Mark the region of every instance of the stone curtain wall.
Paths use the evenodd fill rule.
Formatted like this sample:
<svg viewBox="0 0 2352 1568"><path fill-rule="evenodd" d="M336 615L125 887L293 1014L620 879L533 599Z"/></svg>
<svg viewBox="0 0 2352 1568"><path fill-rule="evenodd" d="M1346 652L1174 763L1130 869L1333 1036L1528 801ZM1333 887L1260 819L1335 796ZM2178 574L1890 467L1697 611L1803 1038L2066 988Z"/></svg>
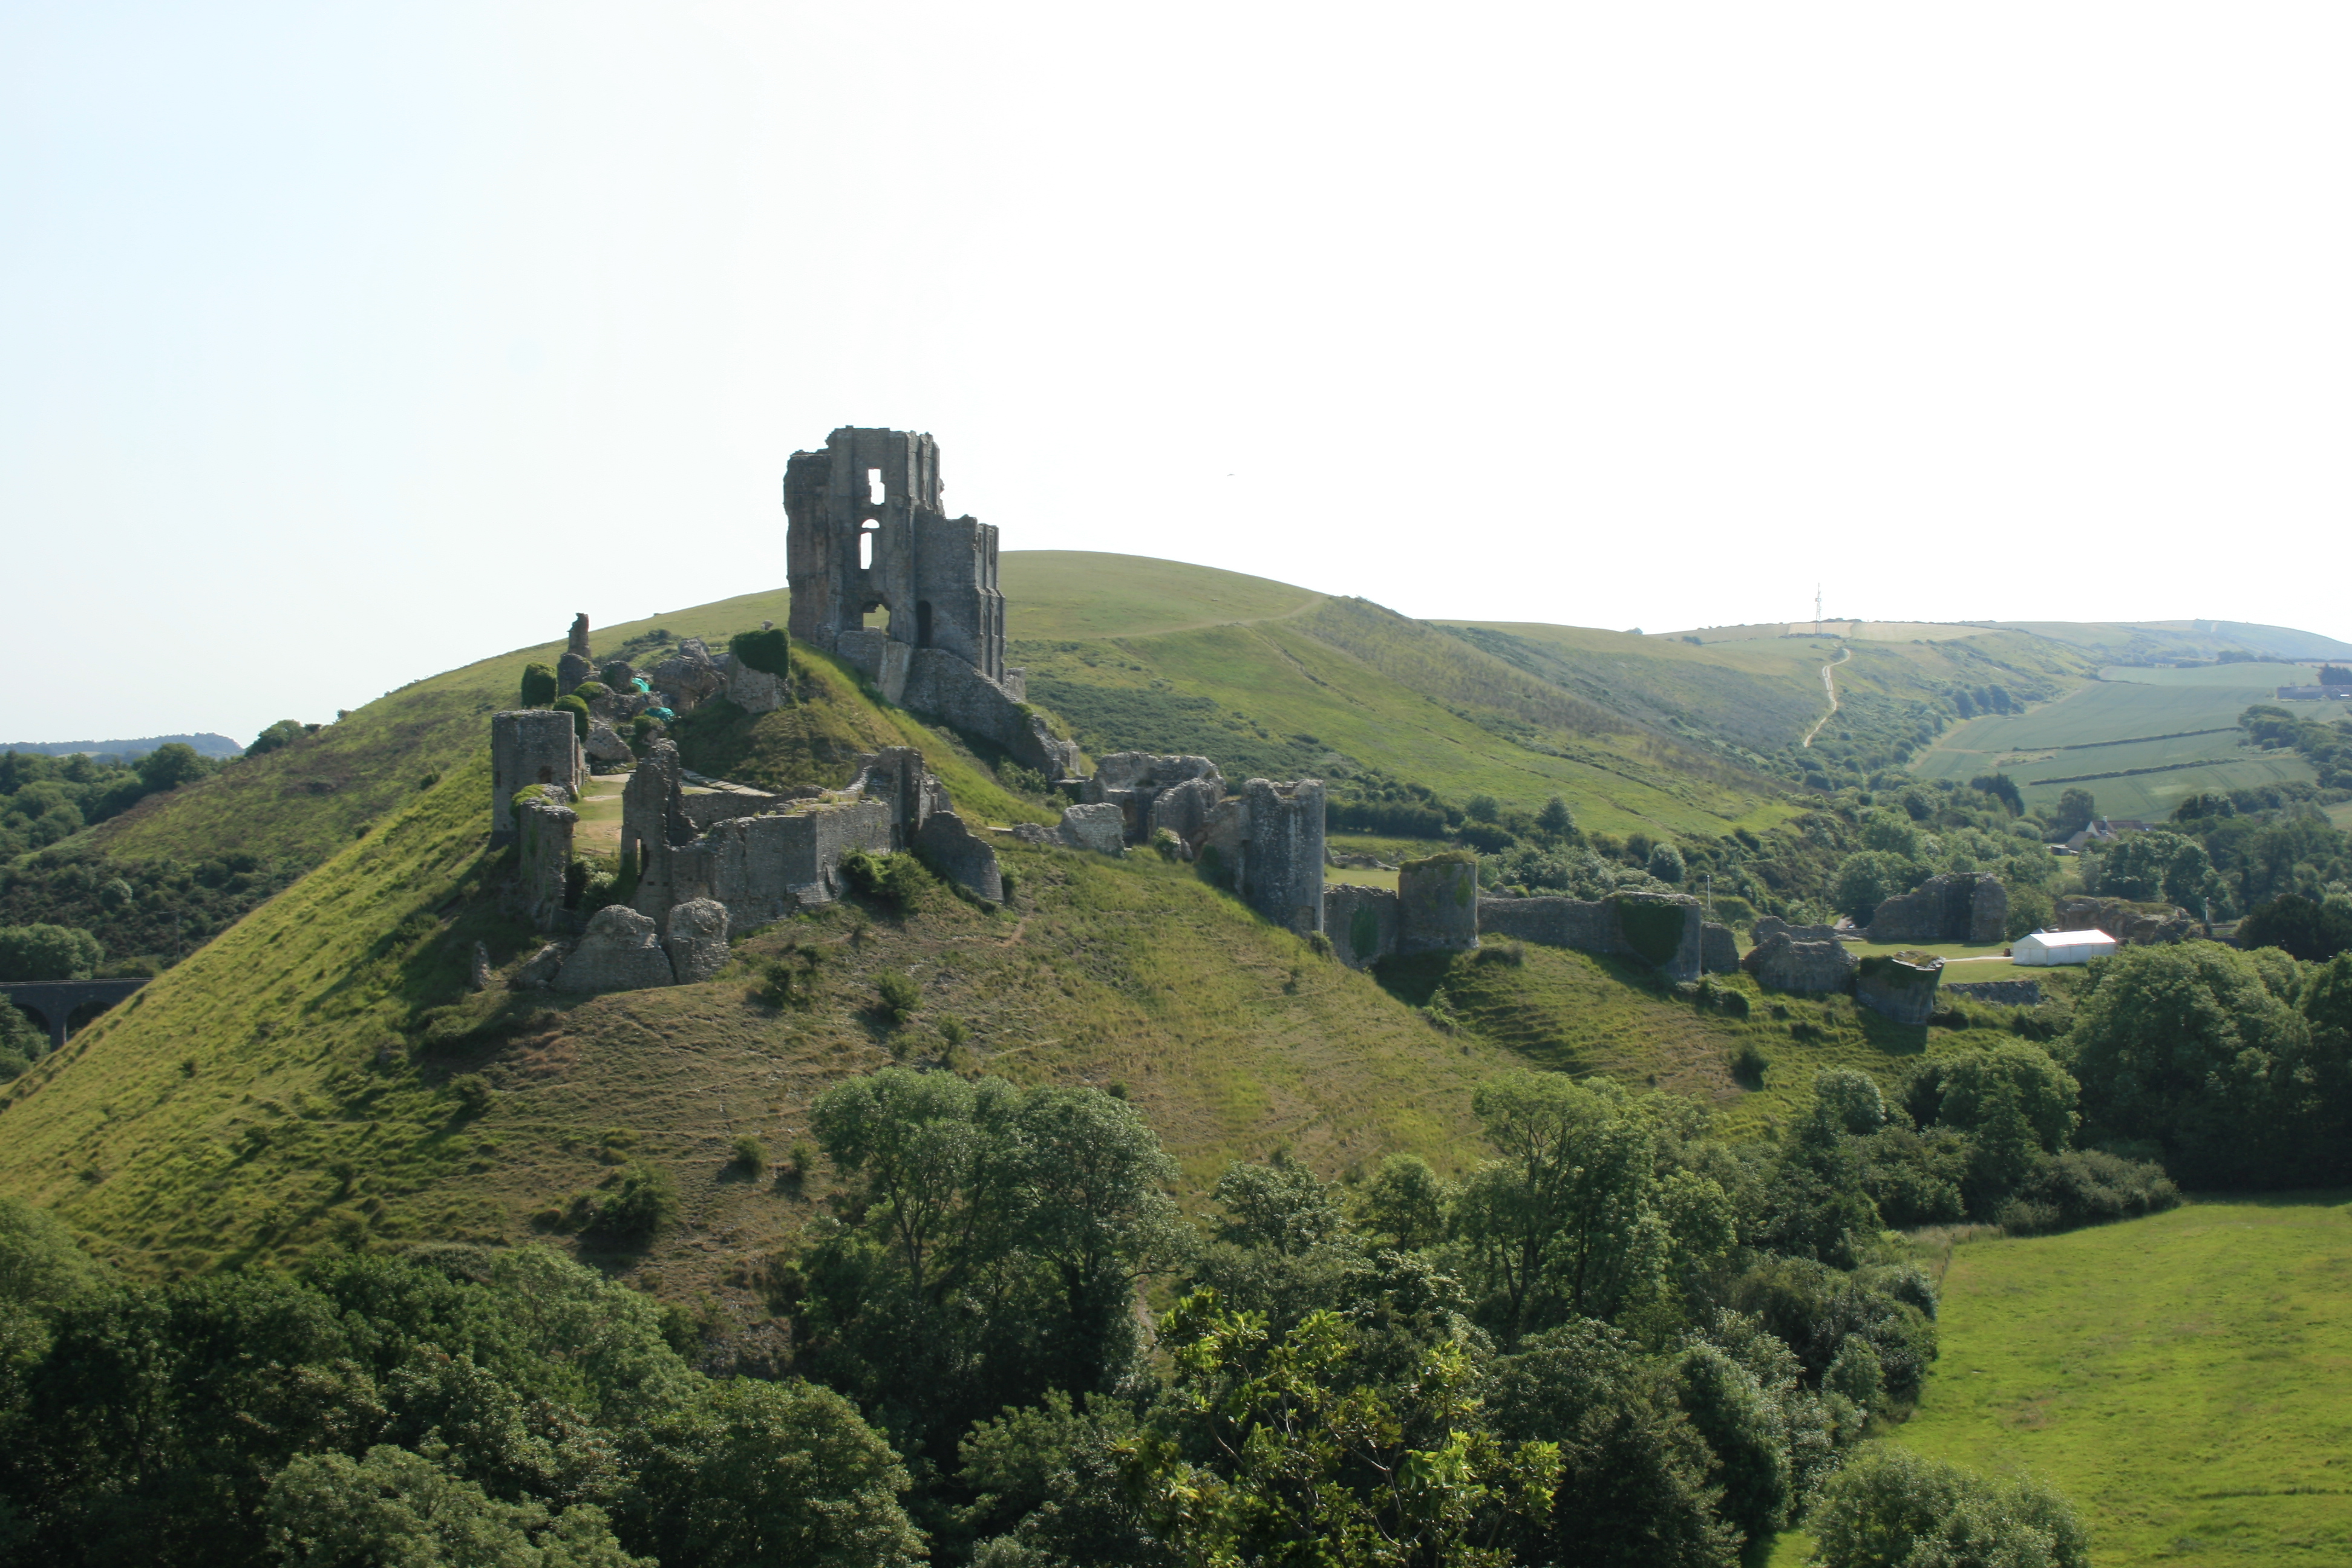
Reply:
<svg viewBox="0 0 2352 1568"><path fill-rule="evenodd" d="M1458 850L1405 862L1399 868L1397 950L1402 954L1475 949L1479 941L1479 903L1475 857Z"/></svg>
<svg viewBox="0 0 2352 1568"><path fill-rule="evenodd" d="M1364 971L1398 950L1398 896L1394 890L1352 884L1328 885L1324 893L1324 930L1337 954L1348 967Z"/></svg>
<svg viewBox="0 0 2352 1568"><path fill-rule="evenodd" d="M1944 960L1922 953L1907 960L1904 955L1874 955L1859 961L1854 978L1855 1002L1901 1024L1925 1025L1934 1011Z"/></svg>

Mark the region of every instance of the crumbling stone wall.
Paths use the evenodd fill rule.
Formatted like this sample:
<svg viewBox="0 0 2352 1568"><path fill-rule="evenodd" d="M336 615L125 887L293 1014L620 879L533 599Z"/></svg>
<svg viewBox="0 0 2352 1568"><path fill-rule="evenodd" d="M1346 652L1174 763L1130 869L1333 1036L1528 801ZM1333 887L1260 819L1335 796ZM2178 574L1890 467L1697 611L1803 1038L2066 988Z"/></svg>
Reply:
<svg viewBox="0 0 2352 1568"><path fill-rule="evenodd" d="M1097 759L1097 772L1081 784L1078 797L1082 804L1117 804L1122 811L1126 840L1132 845L1147 842L1157 827L1167 826L1193 851L1205 829L1209 812L1224 795L1223 778L1216 764L1206 757L1129 752ZM1159 808L1161 799L1175 796L1164 815Z"/></svg>
<svg viewBox="0 0 2352 1568"><path fill-rule="evenodd" d="M664 931L663 945L677 984L694 984L709 979L724 967L730 956L728 940L730 919L726 906L711 900L693 900L678 905L670 911Z"/></svg>
<svg viewBox="0 0 2352 1568"><path fill-rule="evenodd" d="M1702 958L1705 973L1709 974L1728 973L1739 966L1739 959L1736 936L1729 927L1711 921L1702 923L1701 933Z"/></svg>
<svg viewBox="0 0 2352 1568"><path fill-rule="evenodd" d="M1055 782L1077 776L1080 756L1077 743L1055 736L1047 722L1010 689L939 648L908 651L903 679L894 687L887 668L867 669L887 700L935 718L952 728L999 747L1016 761Z"/></svg>
<svg viewBox="0 0 2352 1568"><path fill-rule="evenodd" d="M491 745L493 765L491 844L495 847L515 842L519 831L512 814L513 796L531 784L561 788L567 799L576 798L588 770L571 713L546 710L515 710L492 715Z"/></svg>
<svg viewBox="0 0 2352 1568"><path fill-rule="evenodd" d="M585 612L577 614L569 632L567 649L559 661L557 671L558 696L568 695L579 686L593 678L593 656L589 645L589 619Z"/></svg>
<svg viewBox="0 0 2352 1568"><path fill-rule="evenodd" d="M654 921L624 905L612 905L596 912L553 978L552 989L567 992L597 993L666 985L675 982L675 973Z"/></svg>
<svg viewBox="0 0 2352 1568"><path fill-rule="evenodd" d="M1787 934L1791 940L1802 942L1834 942L1839 940L1836 928L1826 924L1806 925L1792 925L1778 917L1767 915L1759 918L1753 925L1753 941L1759 945L1777 934Z"/></svg>
<svg viewBox="0 0 2352 1568"><path fill-rule="evenodd" d="M1904 942L1988 943L2002 940L2008 913L2008 894L1997 878L1986 873L1947 873L1932 877L1913 891L1883 901L1873 913L1868 938L1874 943Z"/></svg>
<svg viewBox="0 0 2352 1568"><path fill-rule="evenodd" d="M1324 891L1324 929L1341 962L1350 968L1365 971L1398 951L1399 898L1396 890L1352 884L1328 885Z"/></svg>
<svg viewBox="0 0 2352 1568"><path fill-rule="evenodd" d="M553 800L534 793L514 807L518 841L517 897L522 917L541 931L554 931L562 922L566 903L566 879L572 860L576 813Z"/></svg>
<svg viewBox="0 0 2352 1568"><path fill-rule="evenodd" d="M1800 940L1785 928L1764 936L1739 964L1767 989L1802 994L1820 994L1841 991L1848 986L1857 961L1849 950L1835 940Z"/></svg>
<svg viewBox="0 0 2352 1568"><path fill-rule="evenodd" d="M2120 900L2070 896L2057 901L2055 928L2062 931L2102 931L2125 945L2174 943L2202 936L2205 929L2197 917L2185 909L2164 904L2137 904Z"/></svg>
<svg viewBox="0 0 2352 1568"><path fill-rule="evenodd" d="M1479 931L1589 952L1639 957L1675 981L1697 979L1703 951L1703 912L1698 900L1686 895L1627 893L1595 901L1559 896L1513 899L1487 897L1476 901Z"/></svg>
<svg viewBox="0 0 2352 1568"><path fill-rule="evenodd" d="M1283 783L1251 778L1240 794L1227 797L1213 811L1200 850L1202 865L1213 879L1232 889L1265 919L1304 935L1323 930L1324 785L1314 779Z"/></svg>
<svg viewBox="0 0 2352 1568"><path fill-rule="evenodd" d="M979 898L996 903L1003 900L1002 871L993 847L971 834L960 815L950 810L939 810L928 815L912 846L929 866Z"/></svg>
<svg viewBox="0 0 2352 1568"><path fill-rule="evenodd" d="M1402 862L1399 871L1396 952L1405 954L1470 950L1479 943L1479 903L1475 857L1457 850Z"/></svg>
<svg viewBox="0 0 2352 1568"><path fill-rule="evenodd" d="M1859 961L1854 976L1854 994L1856 1002L1896 1022L1912 1025L1926 1025L1936 1007L1937 986L1946 963L1941 957L1923 954L1873 955Z"/></svg>

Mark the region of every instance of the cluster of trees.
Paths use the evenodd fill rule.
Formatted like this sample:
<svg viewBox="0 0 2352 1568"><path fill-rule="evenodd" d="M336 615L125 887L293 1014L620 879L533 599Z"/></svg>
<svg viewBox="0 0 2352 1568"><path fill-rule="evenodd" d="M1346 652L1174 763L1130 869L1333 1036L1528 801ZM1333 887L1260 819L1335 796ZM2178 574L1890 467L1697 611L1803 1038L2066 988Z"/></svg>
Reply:
<svg viewBox="0 0 2352 1568"><path fill-rule="evenodd" d="M1880 1219L1842 1110L1782 1148L1717 1142L1689 1101L1527 1072L1489 1082L1475 1105L1496 1157L1452 1184L1404 1155L1352 1191L1285 1160L1228 1169L1206 1237L1181 1222L1162 1189L1175 1173L1143 1121L1114 1096L889 1070L830 1089L816 1105L814 1131L846 1183L835 1222L777 1285L795 1321L803 1371L856 1399L908 1459L911 1513L944 1555L1009 1568L1091 1563L1286 1562L1310 1542L1329 1563L1723 1563L1796 1515L1880 1414L1915 1400L1935 1351L1933 1289L1916 1268L1881 1255ZM1154 1276L1175 1302L1150 1345L1135 1310L1139 1283Z"/></svg>
<svg viewBox="0 0 2352 1568"><path fill-rule="evenodd" d="M86 844L62 845L0 868L0 926L54 925L84 930L120 962L138 959L141 972L168 964L235 922L255 905L291 884L301 868L237 851L191 864L169 858L116 859Z"/></svg>
<svg viewBox="0 0 2352 1568"><path fill-rule="evenodd" d="M47 1215L0 1200L0 1558L61 1564L147 1562L194 1564L492 1563L524 1568L645 1568L653 1563L869 1568L919 1562L922 1545L898 1501L908 1479L896 1455L845 1399L819 1385L705 1378L679 1354L689 1337L652 1301L546 1249L432 1248L408 1258L341 1258L301 1278L228 1274L159 1288L111 1284Z"/></svg>
<svg viewBox="0 0 2352 1568"><path fill-rule="evenodd" d="M212 775L222 764L200 755L185 742L170 742L128 764L79 754L61 757L12 752L0 753L0 862L55 844L89 826L120 814L147 796Z"/></svg>
<svg viewBox="0 0 2352 1568"><path fill-rule="evenodd" d="M689 1365L690 1321L547 1250L446 1247L324 1262L301 1278L232 1274L157 1288L111 1284L43 1215L0 1204L0 1554L44 1562L835 1564L965 1561L1008 1568L1102 1563L1515 1563L1732 1564L1749 1542L1795 1520L1885 1545L1949 1536L1995 1495L1963 1477L1835 1480L1875 1419L1915 1400L1935 1352L1934 1290L1918 1269L1884 1254L1861 1147L1877 1090L1860 1074L1824 1079L1814 1112L1781 1146L1718 1143L1688 1101L1526 1072L1488 1082L1475 1105L1495 1156L1454 1182L1402 1155L1351 1190L1284 1160L1228 1169L1207 1232L1181 1218L1166 1191L1177 1173L1141 1117L1114 1094L889 1070L827 1090L812 1119L841 1186L812 1246L770 1281L794 1322L798 1381L708 1377ZM2020 1515L2048 1537L2066 1517L2055 1504ZM1138 1310L1142 1291L1168 1303L1153 1325Z"/></svg>

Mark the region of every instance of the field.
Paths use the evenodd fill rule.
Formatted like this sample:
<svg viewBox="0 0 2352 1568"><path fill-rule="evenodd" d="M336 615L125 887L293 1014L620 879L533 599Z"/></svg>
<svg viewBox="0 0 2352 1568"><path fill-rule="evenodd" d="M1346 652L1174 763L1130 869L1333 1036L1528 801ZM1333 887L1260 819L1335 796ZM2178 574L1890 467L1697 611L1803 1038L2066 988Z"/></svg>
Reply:
<svg viewBox="0 0 2352 1568"><path fill-rule="evenodd" d="M2313 777L2309 764L2291 752L2252 752L2239 745L2238 716L2252 703L2274 700L2275 688L2297 675L2289 666L2242 664L2181 669L2107 668L2102 679L2024 714L1979 718L1951 730L1916 761L1914 770L1928 778L1965 780L1990 772L2006 772L2020 784L2029 805L2053 805L2066 787L2089 789L2105 816L2154 820L2167 816L2181 797L2200 790L2237 788Z"/></svg>
<svg viewBox="0 0 2352 1568"><path fill-rule="evenodd" d="M2101 1565L2184 1560L2204 1564L2352 1562L2352 1201L2336 1194L2196 1204L2166 1215L2057 1237L1969 1242L1953 1250L1943 1285L1943 1352L1918 1411L1900 1437L1919 1451L1982 1468L2026 1468L2053 1479L2086 1515Z"/></svg>
<svg viewBox="0 0 2352 1568"><path fill-rule="evenodd" d="M1010 551L1000 556L1000 586L1006 598L1006 634L1013 641L1136 636L1288 616L1309 608L1324 596L1311 590L1219 569L1135 556L1073 551Z"/></svg>

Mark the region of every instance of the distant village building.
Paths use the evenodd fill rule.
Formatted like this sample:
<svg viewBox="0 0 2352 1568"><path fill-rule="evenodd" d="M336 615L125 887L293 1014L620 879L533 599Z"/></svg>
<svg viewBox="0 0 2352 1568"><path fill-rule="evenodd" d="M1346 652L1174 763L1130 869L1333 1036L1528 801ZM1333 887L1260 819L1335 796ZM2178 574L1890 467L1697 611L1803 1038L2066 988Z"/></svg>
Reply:
<svg viewBox="0 0 2352 1568"><path fill-rule="evenodd" d="M2012 963L2020 965L2046 966L2088 963L2094 959L2114 955L2119 945L2116 939L2098 930L2059 931L2037 931L2017 940L2011 946Z"/></svg>
<svg viewBox="0 0 2352 1568"><path fill-rule="evenodd" d="M2283 686L2276 689L2277 698L2284 700L2352 700L2352 686L2313 685L2309 686Z"/></svg>

